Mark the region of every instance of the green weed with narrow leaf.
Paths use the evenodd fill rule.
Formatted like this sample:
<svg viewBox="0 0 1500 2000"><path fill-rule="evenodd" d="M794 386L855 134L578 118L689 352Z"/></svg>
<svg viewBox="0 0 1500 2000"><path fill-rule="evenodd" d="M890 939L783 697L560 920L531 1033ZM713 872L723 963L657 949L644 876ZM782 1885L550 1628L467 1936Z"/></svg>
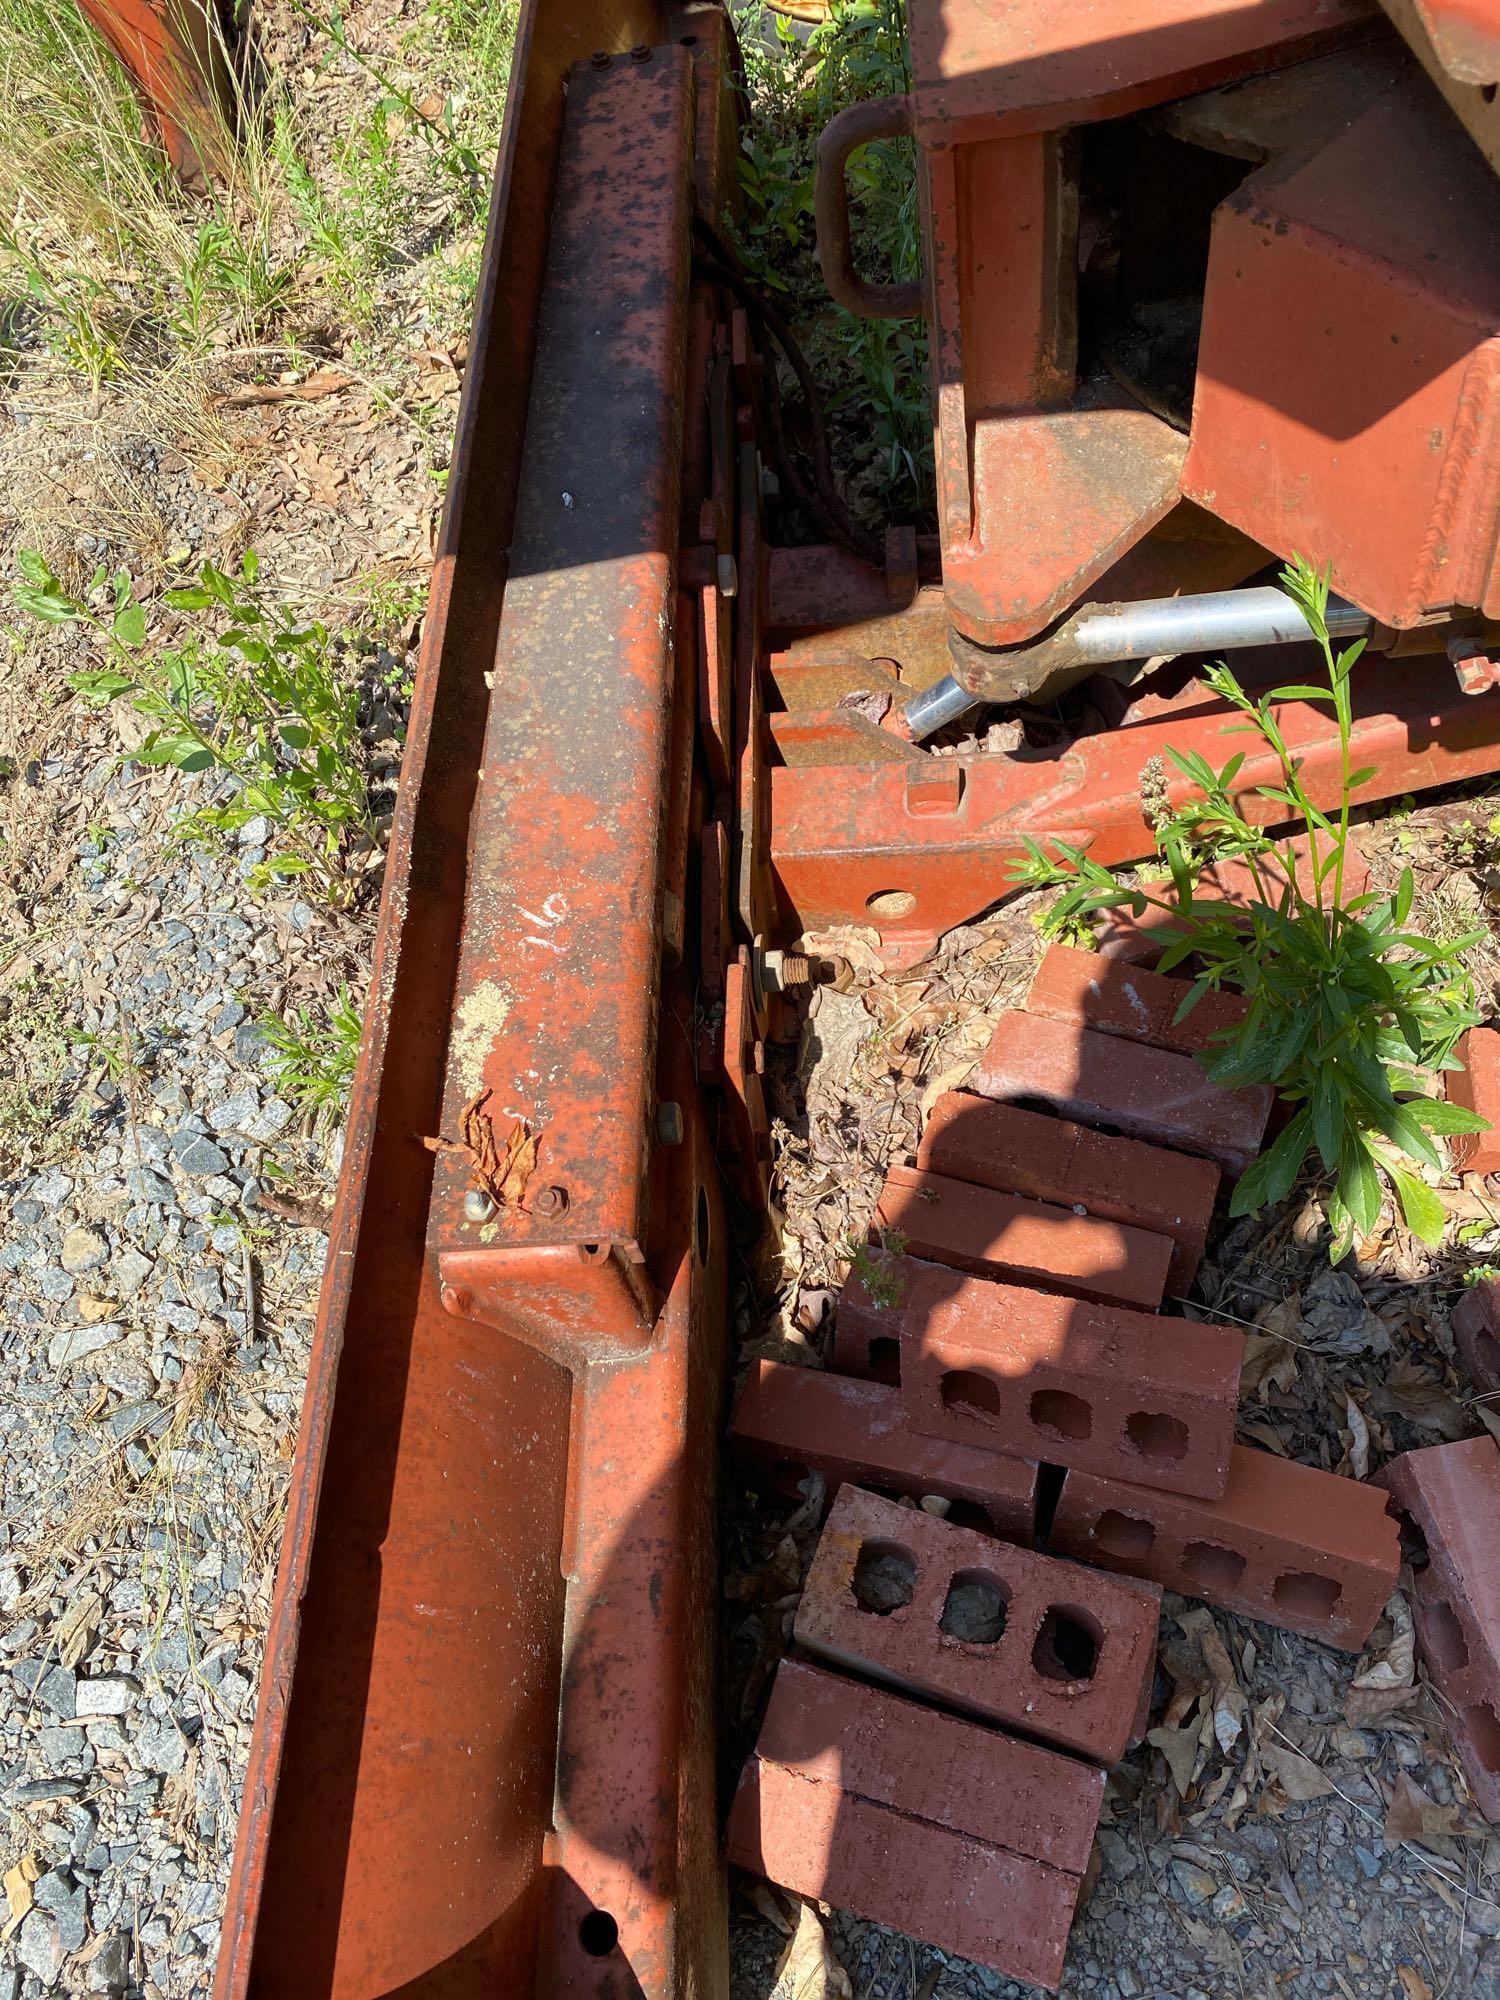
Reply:
<svg viewBox="0 0 1500 2000"><path fill-rule="evenodd" d="M260 1024L273 1052L267 1062L281 1095L299 1111L314 1118L320 1126L339 1124L346 1110L362 1039L362 1017L344 984L321 1018L308 1008L295 1009L290 1015L270 1014Z"/></svg>
<svg viewBox="0 0 1500 2000"><path fill-rule="evenodd" d="M95 633L107 664L71 674L73 690L96 707L123 701L151 726L133 756L138 763L194 773L221 771L236 781L229 801L198 806L177 823L180 837L201 844L227 839L258 818L269 823L268 855L247 877L257 891L304 876L316 893L340 908L352 899L361 878L350 862L373 846L376 832L364 775L357 690L342 674L336 644L324 624L294 618L282 602L257 588L260 565L251 551L232 576L205 562L193 584L165 593L164 605L184 616L188 628L176 645L150 646L146 607L135 599L129 574L97 572L82 598L71 595L39 553L22 551L15 597L20 608L45 623L78 623Z"/></svg>
<svg viewBox="0 0 1500 2000"><path fill-rule="evenodd" d="M1416 1169L1442 1167L1433 1138L1484 1129L1485 1120L1429 1093L1434 1073L1458 1067L1454 1045L1477 1018L1463 957L1481 931L1434 943L1409 927L1415 884L1408 869L1394 892L1344 896L1352 795L1375 774L1352 770L1351 676L1365 641L1335 652L1326 626L1329 577L1299 558L1282 573L1282 585L1301 609L1323 654L1327 685L1286 685L1252 696L1222 663L1204 676L1214 693L1241 713L1273 780L1236 793L1246 752L1216 770L1198 752L1169 752L1175 770L1191 789L1175 804L1160 781L1151 791L1156 841L1171 887L1125 883L1078 848L1059 841L1050 855L1032 841L1014 879L1063 890L1046 921L1055 933L1109 908L1163 912L1170 940L1159 964L1164 973L1193 960L1197 972L1178 1013L1181 1020L1210 989L1236 992L1249 1001L1242 1026L1216 1035L1202 1060L1211 1078L1229 1087L1271 1085L1292 1109L1286 1127L1235 1186L1230 1213L1247 1214L1285 1197L1312 1153L1333 1181L1328 1210L1334 1262L1377 1226L1386 1182L1393 1186L1408 1227L1424 1242L1437 1243L1447 1221L1443 1204ZM1315 805L1281 729L1276 708L1289 700L1330 706L1341 744L1339 802L1333 817ZM1195 896L1203 870L1230 857L1247 862L1258 890L1247 911ZM1298 822L1309 860L1300 874L1298 851L1245 816L1251 797L1268 820Z"/></svg>

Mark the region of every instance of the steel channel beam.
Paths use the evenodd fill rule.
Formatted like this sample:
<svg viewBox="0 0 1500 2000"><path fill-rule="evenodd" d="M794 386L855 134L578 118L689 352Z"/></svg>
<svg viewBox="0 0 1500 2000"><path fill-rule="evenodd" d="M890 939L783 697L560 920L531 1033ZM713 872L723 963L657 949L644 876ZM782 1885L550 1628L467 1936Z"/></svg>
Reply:
<svg viewBox="0 0 1500 2000"><path fill-rule="evenodd" d="M369 1012L307 1391L216 1986L217 2000L323 1996L719 1992L728 1978L722 1875L713 1828L714 1474L725 1287L722 1217L686 1027L692 1018L691 964L661 985L660 903L676 602L677 483L695 60L676 45L631 61L666 25L654 10L533 0L524 11L468 378L387 872ZM538 1135L538 1181L517 1200L506 1249L477 1239L463 1207L471 1166L451 1121L476 1067L500 1106L522 1108ZM579 919L574 957L523 945L560 896ZM454 1018L454 997L504 977L509 1005ZM650 1147L659 1097L682 1105L681 1144ZM511 1263L498 1275L438 1274L447 1253ZM562 1229L534 1196L555 1184L578 1194ZM473 1275L474 1310L453 1309Z"/></svg>

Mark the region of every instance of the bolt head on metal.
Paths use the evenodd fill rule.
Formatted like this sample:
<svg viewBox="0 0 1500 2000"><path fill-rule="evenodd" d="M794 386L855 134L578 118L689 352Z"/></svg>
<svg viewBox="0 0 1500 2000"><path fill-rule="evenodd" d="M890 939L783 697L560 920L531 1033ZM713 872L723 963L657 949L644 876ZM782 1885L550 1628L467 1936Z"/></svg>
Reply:
<svg viewBox="0 0 1500 2000"><path fill-rule="evenodd" d="M642 43L638 43L632 47L630 52L632 60L643 63L651 59L652 51L649 45Z"/></svg>
<svg viewBox="0 0 1500 2000"><path fill-rule="evenodd" d="M685 1131L684 1119L680 1104L674 1101L664 1101L658 1105L656 1117L656 1133L659 1144L674 1146L682 1143Z"/></svg>
<svg viewBox="0 0 1500 2000"><path fill-rule="evenodd" d="M482 1223L487 1221L495 1214L496 1204L493 1198L485 1189L475 1186L467 1190L464 1201L464 1211L466 1219L475 1223Z"/></svg>
<svg viewBox="0 0 1500 2000"><path fill-rule="evenodd" d="M607 69L612 61L608 52L600 50L593 53L591 57L591 66L597 70Z"/></svg>
<svg viewBox="0 0 1500 2000"><path fill-rule="evenodd" d="M553 1185L541 1188L533 1198L530 1204L533 1212L542 1215L559 1215L565 1211L568 1205L568 1195L565 1188Z"/></svg>

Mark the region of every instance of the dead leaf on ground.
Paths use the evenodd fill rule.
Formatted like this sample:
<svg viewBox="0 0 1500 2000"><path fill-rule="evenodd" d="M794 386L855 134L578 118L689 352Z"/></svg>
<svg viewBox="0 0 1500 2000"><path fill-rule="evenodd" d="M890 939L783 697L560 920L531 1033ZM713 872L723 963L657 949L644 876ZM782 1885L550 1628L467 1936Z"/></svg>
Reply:
<svg viewBox="0 0 1500 2000"><path fill-rule="evenodd" d="M10 1912L9 1919L0 1933L0 1940L7 1938L18 1928L33 1906L32 1885L39 1879L42 1872L41 1864L35 1855L28 1853L11 1868L5 1871L3 1881Z"/></svg>
<svg viewBox="0 0 1500 2000"><path fill-rule="evenodd" d="M1407 1841L1417 1842L1441 1854L1451 1853L1451 1841L1467 1832L1458 1807L1440 1805L1403 1771L1397 1777L1388 1806L1383 1829L1386 1842L1393 1847Z"/></svg>
<svg viewBox="0 0 1500 2000"><path fill-rule="evenodd" d="M1202 1736L1202 1725L1198 1720L1177 1727L1156 1726L1147 1733L1146 1741L1161 1751L1168 1764L1178 1794L1185 1797L1198 1767Z"/></svg>
<svg viewBox="0 0 1500 2000"><path fill-rule="evenodd" d="M1335 1789L1314 1762L1298 1749L1273 1741L1260 1744L1260 1755L1289 1800L1302 1802L1330 1795Z"/></svg>
<svg viewBox="0 0 1500 2000"><path fill-rule="evenodd" d="M211 401L216 407L235 408L292 401L311 401L318 400L349 386L352 378L334 369L326 368L317 370L298 383L246 384L213 397Z"/></svg>
<svg viewBox="0 0 1500 2000"><path fill-rule="evenodd" d="M796 1927L779 1964L771 2000L851 2000L852 1989L848 1974L834 1956L820 1917L812 1904L804 1901L799 1909Z"/></svg>
<svg viewBox="0 0 1500 2000"><path fill-rule="evenodd" d="M1433 2000L1433 1990L1420 1972L1410 1965L1403 1964L1397 1968L1398 1976L1404 2000Z"/></svg>
<svg viewBox="0 0 1500 2000"><path fill-rule="evenodd" d="M92 1645L93 1634L104 1609L104 1599L95 1591L87 1590L73 1599L54 1628L53 1639L61 1666L67 1669L75 1668Z"/></svg>

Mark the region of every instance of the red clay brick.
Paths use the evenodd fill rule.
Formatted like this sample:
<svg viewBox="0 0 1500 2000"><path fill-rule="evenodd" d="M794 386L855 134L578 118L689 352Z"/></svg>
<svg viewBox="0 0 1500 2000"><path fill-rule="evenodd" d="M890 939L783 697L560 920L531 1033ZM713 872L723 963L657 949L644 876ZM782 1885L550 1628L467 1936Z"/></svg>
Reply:
<svg viewBox="0 0 1500 2000"><path fill-rule="evenodd" d="M1017 1548L847 1485L837 1497L821 1536L796 1615L794 1634L800 1645L832 1661L1107 1764L1120 1757L1132 1734L1144 1682L1154 1668L1158 1591ZM957 1636L942 1627L952 1616L950 1592L991 1592L1004 1627L990 1643ZM868 1565L885 1556L911 1569L910 1600L885 1610L866 1609Z"/></svg>
<svg viewBox="0 0 1500 2000"><path fill-rule="evenodd" d="M812 1468L824 1474L830 1500L837 1486L846 1482L916 1497L939 1496L955 1503L947 1518L1029 1545L1035 1526L1036 1463L920 1435L905 1426L899 1391L880 1382L763 1361L753 1364L739 1395L729 1429L737 1458L781 1479Z"/></svg>
<svg viewBox="0 0 1500 2000"><path fill-rule="evenodd" d="M1196 1495L1215 1496L1225 1490L1237 1411L1243 1337L1239 1332L937 1271L917 1283L902 1323L902 1402L908 1424L927 1434Z"/></svg>
<svg viewBox="0 0 1500 2000"><path fill-rule="evenodd" d="M1231 1178L1244 1171L1258 1153L1273 1098L1268 1086L1229 1091L1211 1082L1195 1058L1138 1045L1118 1037L1018 1012L1003 1015L989 1046L969 1081L969 1088L995 1100L1049 1106L1060 1115L1117 1130L1129 1136L1216 1159Z"/></svg>
<svg viewBox="0 0 1500 2000"><path fill-rule="evenodd" d="M1488 1131L1454 1136L1449 1145L1455 1167L1486 1176L1500 1170L1500 1033L1491 1028L1473 1028L1461 1038L1456 1051L1464 1070L1446 1072L1447 1097L1450 1101L1477 1113L1489 1121Z"/></svg>
<svg viewBox="0 0 1500 2000"><path fill-rule="evenodd" d="M871 1247L862 1262L863 1276L852 1269L839 1293L835 1307L831 1364L838 1373L872 1378L893 1385L899 1382L899 1328L910 1292L922 1272L940 1267L906 1255L899 1256Z"/></svg>
<svg viewBox="0 0 1500 2000"><path fill-rule="evenodd" d="M1085 1126L962 1091L941 1098L928 1119L917 1157L918 1169L1036 1199L1083 1207L1091 1216L1148 1229L1173 1239L1167 1289L1179 1297L1187 1292L1202 1256L1220 1178L1219 1167L1211 1161L1092 1130Z"/></svg>
<svg viewBox="0 0 1500 2000"><path fill-rule="evenodd" d="M1489 1436L1407 1452L1386 1465L1377 1477L1406 1523L1413 1578L1413 1611L1419 1643L1480 1810L1492 1821L1500 1821L1500 1564L1500 1449Z"/></svg>
<svg viewBox="0 0 1500 2000"><path fill-rule="evenodd" d="M798 1894L828 1901L1021 1979L1054 1987L1061 1973L1070 1925L1102 1801L1103 1772L796 1660L782 1662L759 1741L739 1783L727 1830L728 1858Z"/></svg>
<svg viewBox="0 0 1500 2000"><path fill-rule="evenodd" d="M1103 913L1096 944L1100 954L1152 967L1176 933L1169 915L1150 906L1138 920L1125 909ZM1241 908L1267 899L1247 860L1238 859L1221 862L1203 873L1197 889L1198 900L1230 903ZM1370 870L1363 856L1351 845L1346 858L1344 893L1346 902L1364 893L1369 888ZM1298 880L1307 895L1315 893L1305 837L1288 843L1298 852ZM1170 883L1153 891L1170 897Z"/></svg>
<svg viewBox="0 0 1500 2000"><path fill-rule="evenodd" d="M1450 1321L1459 1350L1475 1387L1482 1394L1500 1393L1500 1285L1484 1280L1467 1290L1451 1314Z"/></svg>
<svg viewBox="0 0 1500 2000"><path fill-rule="evenodd" d="M1028 1013L1120 1036L1157 1048L1192 1055L1209 1048L1213 1036L1240 1026L1248 1004L1237 995L1207 991L1181 1023L1175 1017L1192 986L1180 978L1167 977L1094 952L1061 945L1050 946L1037 970L1025 1005Z"/></svg>
<svg viewBox="0 0 1500 2000"><path fill-rule="evenodd" d="M1007 1274L1093 1298L1154 1307L1162 1299L1173 1250L1171 1238L1048 1204L908 1168L895 1166L888 1174L872 1226L872 1241L895 1230L915 1257L978 1273Z"/></svg>
<svg viewBox="0 0 1500 2000"><path fill-rule="evenodd" d="M1396 1583L1399 1561L1397 1538L1377 1488L1237 1445L1231 1452L1228 1486L1218 1500L1193 1499L1072 1470L1066 1475L1048 1543L1059 1554L1152 1580L1167 1588L1353 1652L1364 1645Z"/></svg>

